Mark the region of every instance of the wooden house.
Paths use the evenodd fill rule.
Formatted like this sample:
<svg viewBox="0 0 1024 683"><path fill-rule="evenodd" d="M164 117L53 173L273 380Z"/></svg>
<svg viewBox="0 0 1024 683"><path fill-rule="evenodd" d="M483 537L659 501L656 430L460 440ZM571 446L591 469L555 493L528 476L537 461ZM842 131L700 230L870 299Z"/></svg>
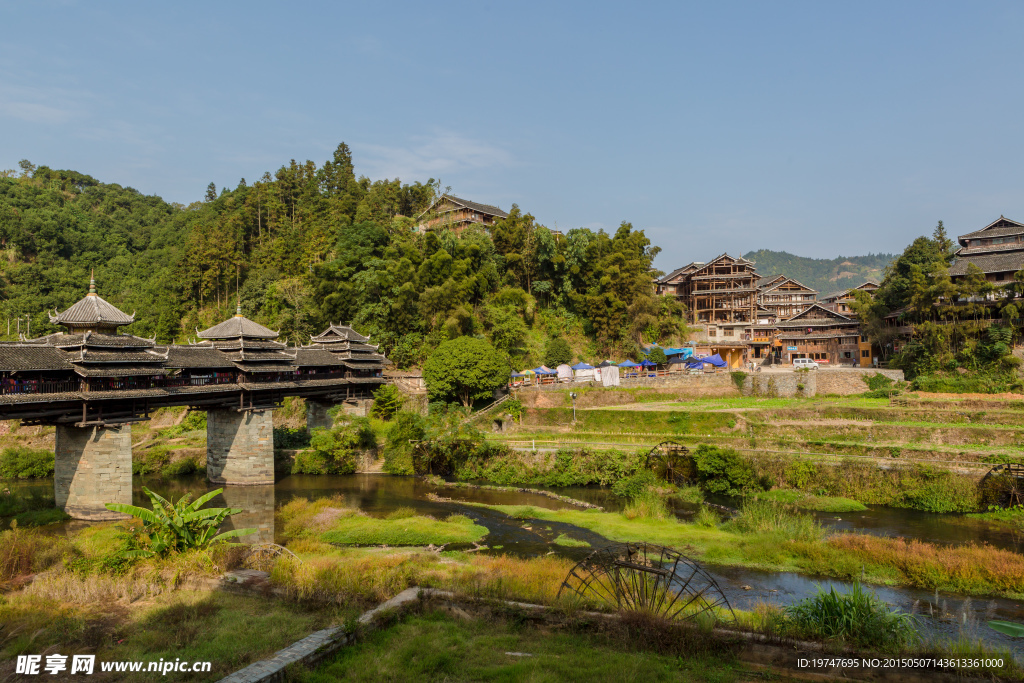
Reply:
<svg viewBox="0 0 1024 683"><path fill-rule="evenodd" d="M424 232L431 230L449 228L459 233L471 225L492 226L496 221L507 217L508 213L495 206L483 204L459 198L451 195L445 194L439 198L425 211L417 217L418 223L416 227L417 231Z"/></svg>
<svg viewBox="0 0 1024 683"><path fill-rule="evenodd" d="M797 358L808 358L833 365L863 366L860 344L861 336L858 320L829 309L815 302L804 311L776 324L779 332L775 338L775 344L780 362L788 363Z"/></svg>
<svg viewBox="0 0 1024 683"><path fill-rule="evenodd" d="M818 292L806 286L794 279L783 275L768 278L763 278L758 281L758 288L757 303L771 311L780 319L789 318L803 311L815 302Z"/></svg>
<svg viewBox="0 0 1024 683"><path fill-rule="evenodd" d="M655 284L657 294L676 296L687 307L688 324L706 326L708 339L718 337L734 338L739 341L745 332L757 319L757 275L753 262L743 258L723 254L708 262L693 262L658 279Z"/></svg>
<svg viewBox="0 0 1024 683"><path fill-rule="evenodd" d="M822 297L821 302L825 307L849 317L856 317L856 313L853 311L852 304L855 300L855 292L860 291L871 293L878 289L880 285L872 280L868 280L858 286L836 291Z"/></svg>
<svg viewBox="0 0 1024 683"><path fill-rule="evenodd" d="M969 265L974 264L984 273L987 280L998 287L1012 282L1015 273L1024 268L1024 224L1000 216L1000 218L981 229L958 237L960 247L955 253L955 259L949 270L951 278L955 281L965 276Z"/></svg>

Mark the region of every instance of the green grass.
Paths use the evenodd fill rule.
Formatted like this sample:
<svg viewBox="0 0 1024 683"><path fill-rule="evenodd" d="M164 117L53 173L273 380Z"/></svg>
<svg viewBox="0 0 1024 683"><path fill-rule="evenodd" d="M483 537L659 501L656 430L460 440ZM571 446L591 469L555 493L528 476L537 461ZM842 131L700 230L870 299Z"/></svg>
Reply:
<svg viewBox="0 0 1024 683"><path fill-rule="evenodd" d="M487 533L486 528L461 515L452 515L442 521L425 516L406 517L399 519L382 519L360 515L352 515L339 518L333 522L329 530L319 536L324 542L347 545L421 546L432 544L439 545L455 543L469 543L482 540Z"/></svg>
<svg viewBox="0 0 1024 683"><path fill-rule="evenodd" d="M5 660L20 654L50 651L95 652L98 660L126 660L147 661L168 660L211 661L210 673L190 675L189 681L215 681L255 661L266 657L319 629L344 619L345 611L319 609L266 597L219 592L176 591L160 595L129 611L115 603L69 606L48 598L22 594L10 595L0 606L0 622L9 627L9 634L0 651ZM116 680L132 683L153 681L154 673L125 674ZM182 680L171 675L166 680Z"/></svg>
<svg viewBox="0 0 1024 683"><path fill-rule="evenodd" d="M756 494L756 498L794 506L801 509L835 513L864 511L868 508L858 501L841 497L818 496L795 490L787 489L777 489Z"/></svg>
<svg viewBox="0 0 1024 683"><path fill-rule="evenodd" d="M338 681L527 681L535 683L570 681L711 681L724 683L736 680L750 680L750 676L725 656L661 654L645 650L643 644L626 642L603 634L573 634L539 629L526 623L485 620L458 620L442 612L429 612L370 635L365 641L341 650L339 654L313 671L298 671L297 680L303 683L331 683ZM509 655L521 652L528 656Z"/></svg>
<svg viewBox="0 0 1024 683"><path fill-rule="evenodd" d="M575 539L565 534L561 534L551 542L557 545L564 547L591 547L591 544L585 541Z"/></svg>
<svg viewBox="0 0 1024 683"><path fill-rule="evenodd" d="M995 510L983 513L975 513L966 515L966 519L997 523L1024 531L1024 507L1018 506L1011 509Z"/></svg>
<svg viewBox="0 0 1024 683"><path fill-rule="evenodd" d="M707 563L776 571L793 571L815 576L862 580L881 585L901 585L978 595L1004 595L1014 597L1024 595L1024 564L1019 555L985 546L942 547L927 543L852 534L828 535L809 515L795 514L767 501L747 504L742 516L718 526L700 526L673 518L663 519L639 517L630 519L621 513L569 510L552 510L527 506L502 506L471 504L497 510L518 519L532 519L570 524L599 534L612 541L644 541L676 548L687 555Z"/></svg>

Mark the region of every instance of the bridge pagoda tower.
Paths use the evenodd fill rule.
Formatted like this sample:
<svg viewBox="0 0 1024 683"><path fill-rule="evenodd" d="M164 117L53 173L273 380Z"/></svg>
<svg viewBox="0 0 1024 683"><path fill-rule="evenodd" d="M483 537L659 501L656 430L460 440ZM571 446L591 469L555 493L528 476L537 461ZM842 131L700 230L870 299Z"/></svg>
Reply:
<svg viewBox="0 0 1024 683"><path fill-rule="evenodd" d="M218 349L235 366L238 385L242 388L238 407L211 409L207 411L207 477L213 483L234 485L265 485L274 483L273 426L272 409L277 406L275 395L264 391L267 387L293 376L297 368L293 355L286 352L287 344L277 341L279 334L243 316L239 305L233 317L197 334L203 341L194 346Z"/></svg>
<svg viewBox="0 0 1024 683"><path fill-rule="evenodd" d="M56 424L55 470L54 483L56 504L73 518L91 520L119 519L124 516L106 509L105 503L132 503L132 470L131 423L139 419L131 414L103 414L102 403L89 414L90 401L83 400L81 420ZM93 277L86 296L63 312L50 316L51 321L68 330L29 342L56 347L80 379L80 395L88 399L92 389L109 389L102 394L108 397L140 379L164 374L162 362L167 356L154 351L154 341L119 333L117 328L134 322L134 314L129 316L99 296Z"/></svg>

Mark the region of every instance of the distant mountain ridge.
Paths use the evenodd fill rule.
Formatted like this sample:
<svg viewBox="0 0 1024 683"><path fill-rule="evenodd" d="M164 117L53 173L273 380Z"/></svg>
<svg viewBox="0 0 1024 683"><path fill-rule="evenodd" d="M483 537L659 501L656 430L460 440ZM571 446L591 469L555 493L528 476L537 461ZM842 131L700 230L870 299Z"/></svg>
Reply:
<svg viewBox="0 0 1024 683"><path fill-rule="evenodd" d="M793 278L805 285L817 290L820 298L832 292L861 284L868 279L880 282L886 268L897 256L893 254L869 254L865 256L838 257L834 259L818 259L798 256L785 252L766 250L758 250L744 254L744 258L754 261L759 275L766 277L782 274Z"/></svg>

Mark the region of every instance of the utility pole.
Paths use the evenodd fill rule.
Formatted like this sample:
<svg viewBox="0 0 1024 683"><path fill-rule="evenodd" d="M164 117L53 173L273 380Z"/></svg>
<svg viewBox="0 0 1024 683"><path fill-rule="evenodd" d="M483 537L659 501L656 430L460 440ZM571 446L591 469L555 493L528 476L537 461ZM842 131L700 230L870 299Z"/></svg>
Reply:
<svg viewBox="0 0 1024 683"><path fill-rule="evenodd" d="M575 402L578 395L574 392L570 392L570 396L572 400L573 410L573 423L576 424L576 406Z"/></svg>

